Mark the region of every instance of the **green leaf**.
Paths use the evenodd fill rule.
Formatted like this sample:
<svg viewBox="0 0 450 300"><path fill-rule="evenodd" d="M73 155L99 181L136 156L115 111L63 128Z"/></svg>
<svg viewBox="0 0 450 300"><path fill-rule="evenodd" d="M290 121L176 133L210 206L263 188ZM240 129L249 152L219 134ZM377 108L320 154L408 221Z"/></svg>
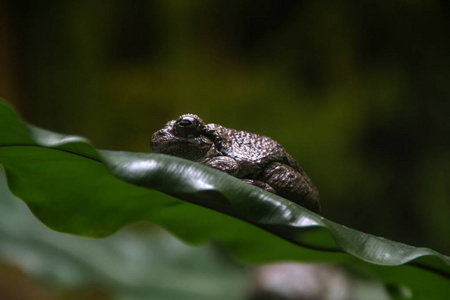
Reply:
<svg viewBox="0 0 450 300"><path fill-rule="evenodd" d="M160 154L101 151L97 150L86 140L79 137L57 134L25 124L9 106L0 103L0 162L5 168L10 189L15 195L24 200L35 215L44 223L55 230L81 235L96 237L109 235L125 225L141 220L147 220L161 225L188 243L197 244L210 240L216 240L222 243L232 255L243 261L254 263L271 262L281 260L294 260L310 262L347 262L382 279L386 284L402 284L411 289L414 295L419 298L425 295L434 299L450 294L450 258L427 248L417 248L360 232L332 222L285 199L264 191L218 171L190 161Z"/></svg>

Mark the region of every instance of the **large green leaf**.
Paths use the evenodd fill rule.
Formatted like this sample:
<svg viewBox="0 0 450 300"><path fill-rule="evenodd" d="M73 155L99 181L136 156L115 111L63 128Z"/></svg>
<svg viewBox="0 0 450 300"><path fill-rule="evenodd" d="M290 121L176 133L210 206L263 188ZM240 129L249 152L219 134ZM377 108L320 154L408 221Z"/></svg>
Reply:
<svg viewBox="0 0 450 300"><path fill-rule="evenodd" d="M254 283L255 273L259 268L245 267L226 258L213 242L195 247L188 246L170 235L160 230L145 230L147 226L128 227L106 238L94 239L59 233L49 229L34 217L24 203L13 196L7 188L3 168L0 167L0 250L0 262L6 257L8 263L19 266L45 287L69 288L71 290L94 285L112 295L114 300L177 300L229 300L246 299ZM307 295L315 291L325 299L336 298L335 294L339 295L339 299L373 299L381 300L389 299L384 286L359 272L340 266L299 264L295 267L308 277L302 283ZM316 276L326 271L331 272L333 277ZM303 269L314 268L309 277ZM3 269L0 263L0 274Z"/></svg>
<svg viewBox="0 0 450 300"><path fill-rule="evenodd" d="M25 124L9 106L0 103L0 164L4 165L11 191L26 202L35 215L44 223L55 230L81 235L97 237L109 235L125 225L140 220L146 220L160 224L177 236L189 243L196 244L212 239L221 242L231 254L243 261L256 263L283 260L296 260L310 262L348 262L381 278L386 283L403 284L414 290L415 297L444 297L450 295L450 258L426 248L417 248L353 230L328 220L280 197L264 191L218 171L193 162L160 154L98 151L86 139L54 133Z"/></svg>

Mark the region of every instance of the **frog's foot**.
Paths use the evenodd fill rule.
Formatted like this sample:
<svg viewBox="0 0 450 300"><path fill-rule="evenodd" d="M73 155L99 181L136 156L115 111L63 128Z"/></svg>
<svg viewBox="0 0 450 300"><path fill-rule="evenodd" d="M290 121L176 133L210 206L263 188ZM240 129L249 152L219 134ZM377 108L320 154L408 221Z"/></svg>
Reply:
<svg viewBox="0 0 450 300"><path fill-rule="evenodd" d="M271 164L264 170L263 177L264 182L266 182L275 190L277 194L302 206L315 212L320 212L319 196L317 190L305 173L301 169L298 171L287 165L277 162Z"/></svg>
<svg viewBox="0 0 450 300"><path fill-rule="evenodd" d="M272 193L276 194L275 188L274 190L269 184L268 184L264 182L256 180L250 179L240 179L243 181L249 184L256 186L265 190Z"/></svg>

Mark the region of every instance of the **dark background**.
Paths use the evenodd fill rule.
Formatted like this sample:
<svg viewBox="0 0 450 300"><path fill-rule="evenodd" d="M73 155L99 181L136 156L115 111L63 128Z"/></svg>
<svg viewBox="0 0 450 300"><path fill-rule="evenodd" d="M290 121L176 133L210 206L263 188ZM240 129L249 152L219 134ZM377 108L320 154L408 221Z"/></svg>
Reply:
<svg viewBox="0 0 450 300"><path fill-rule="evenodd" d="M28 122L56 132L83 135L101 149L148 152L150 136L168 121L188 112L198 114L206 121L270 136L282 144L308 173L320 190L324 217L365 232L417 246L429 247L445 254L450 254L450 141L450 9L448 1L205 1L124 1L0 1L0 96L12 103Z"/></svg>

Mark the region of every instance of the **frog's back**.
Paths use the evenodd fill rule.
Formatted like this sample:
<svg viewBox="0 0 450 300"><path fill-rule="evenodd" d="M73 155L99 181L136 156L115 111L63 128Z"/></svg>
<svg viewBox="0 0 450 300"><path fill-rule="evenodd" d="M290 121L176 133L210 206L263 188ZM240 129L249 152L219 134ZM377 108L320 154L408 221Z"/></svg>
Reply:
<svg viewBox="0 0 450 300"><path fill-rule="evenodd" d="M207 124L211 129L217 132L220 137L219 145L217 145L217 150L223 155L231 157L238 161L253 164L259 168L267 165L273 162L282 162L288 164L292 164L285 150L279 143L268 137L253 133L228 128L215 124ZM294 165L291 166L297 169L297 165L294 160Z"/></svg>

